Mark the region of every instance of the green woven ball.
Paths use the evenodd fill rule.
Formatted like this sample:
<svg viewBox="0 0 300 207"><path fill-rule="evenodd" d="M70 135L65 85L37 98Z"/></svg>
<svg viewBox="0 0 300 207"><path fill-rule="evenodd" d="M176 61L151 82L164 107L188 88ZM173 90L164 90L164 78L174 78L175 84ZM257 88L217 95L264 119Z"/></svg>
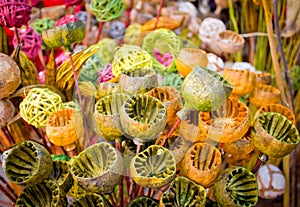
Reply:
<svg viewBox="0 0 300 207"><path fill-rule="evenodd" d="M153 61L153 68L155 68L159 73L166 74L167 72L171 72L176 71L175 63L175 59L176 59L180 51L182 43L180 38L172 31L167 29L158 29L146 35L143 42L142 47L145 50L150 54L151 54ZM174 57L172 63L168 66L167 67L160 63L154 56L153 52L155 49L159 51L164 54L170 52L173 56Z"/></svg>
<svg viewBox="0 0 300 207"><path fill-rule="evenodd" d="M49 89L47 88L34 88L30 90L28 94L25 98L20 104L20 116L26 121L37 128L45 127L49 117L52 113L57 111L61 109L62 107L62 100L60 96Z"/></svg>
<svg viewBox="0 0 300 207"><path fill-rule="evenodd" d="M100 22L105 22L110 21L119 17L120 17L124 9L124 5L122 0L91 0L90 6L90 10L92 14L96 16L96 19Z"/></svg>
<svg viewBox="0 0 300 207"><path fill-rule="evenodd" d="M171 73L167 75L164 78L163 83L162 81L162 86L171 86L175 88L180 92L181 92L181 88L184 80L184 77L182 75L173 73Z"/></svg>
<svg viewBox="0 0 300 207"><path fill-rule="evenodd" d="M128 44L138 45L138 42L140 34L140 30L142 26L140 24L136 23L133 24L128 26L125 33L124 38L125 43Z"/></svg>
<svg viewBox="0 0 300 207"><path fill-rule="evenodd" d="M51 28L54 27L55 23L55 21L53 20L48 19L50 18L44 18L40 19L36 19L32 25L33 28L37 33L42 34L43 31Z"/></svg>
<svg viewBox="0 0 300 207"><path fill-rule="evenodd" d="M134 69L147 68L152 68L152 66L153 62L151 57L148 52L144 50L140 47L135 45L131 45L125 44L123 46L119 47L114 56L114 58L112 64L112 71L115 77L117 77L122 73L130 72L134 70Z"/></svg>

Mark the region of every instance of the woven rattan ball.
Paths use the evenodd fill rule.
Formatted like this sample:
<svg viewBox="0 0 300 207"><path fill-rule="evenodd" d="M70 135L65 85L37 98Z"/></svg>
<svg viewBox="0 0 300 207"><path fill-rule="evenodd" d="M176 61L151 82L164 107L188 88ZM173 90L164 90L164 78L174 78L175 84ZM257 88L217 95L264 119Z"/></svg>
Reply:
<svg viewBox="0 0 300 207"><path fill-rule="evenodd" d="M114 56L114 58L112 64L112 71L114 75L114 76L118 77L122 72L130 72L134 70L134 69L145 68L152 68L152 59L148 52L139 47L140 46L124 44L123 46L119 47Z"/></svg>
<svg viewBox="0 0 300 207"><path fill-rule="evenodd" d="M137 23L132 23L134 24L129 25L126 29L124 37L124 40L126 44L130 44L139 45L139 40L141 25Z"/></svg>
<svg viewBox="0 0 300 207"><path fill-rule="evenodd" d="M20 116L26 121L30 124L38 128L45 127L47 123L48 119L52 112L56 112L62 108L62 101L60 96L49 89L47 88L34 88L30 90L28 94L25 98L20 104Z"/></svg>
<svg viewBox="0 0 300 207"><path fill-rule="evenodd" d="M120 17L124 9L124 5L122 0L91 0L90 7L90 9L91 13L95 15L97 20L100 22L106 22L117 18Z"/></svg>
<svg viewBox="0 0 300 207"><path fill-rule="evenodd" d="M72 15L66 15L62 17L56 21L55 26L59 26L65 24L78 21L79 20L76 16Z"/></svg>
<svg viewBox="0 0 300 207"><path fill-rule="evenodd" d="M27 2L27 0L0 0L0 24L1 26L5 26L10 28L14 27L19 28L23 25L27 25L29 20L30 20L30 16L32 9L32 8Z"/></svg>
<svg viewBox="0 0 300 207"><path fill-rule="evenodd" d="M55 21L53 20L48 19L50 18L42 18L40 19L36 19L32 25L33 29L38 33L41 34L43 31L51 28L54 27L55 23Z"/></svg>
<svg viewBox="0 0 300 207"><path fill-rule="evenodd" d="M18 31L19 36L22 46L22 51L30 58L34 58L37 56L38 52L41 48L42 42L42 38L40 34L36 32L35 31L34 29L30 27L25 27L27 28L23 28ZM16 34L13 39L13 43L14 47L17 47L18 43L16 36Z"/></svg>
<svg viewBox="0 0 300 207"><path fill-rule="evenodd" d="M97 80L98 84L103 83L101 82L106 82L112 79L113 77L114 79L114 76L112 72L112 66L111 64L107 64L104 68L100 69L100 71L98 73L98 78Z"/></svg>
<svg viewBox="0 0 300 207"><path fill-rule="evenodd" d="M150 53L153 59L153 68L155 68L159 73L163 73L171 72L176 70L175 68L175 60L178 55L180 51L181 45L181 40L172 30L164 29L158 29L146 35L143 41L142 48L148 52L149 53ZM160 63L154 56L153 52L154 50L158 50L159 52L163 54L167 53L171 53L174 58L173 59L172 63L174 63L174 64L171 64L167 67Z"/></svg>
<svg viewBox="0 0 300 207"><path fill-rule="evenodd" d="M104 64L112 63L110 62L112 61L115 51L116 46L117 48L117 44L116 40L109 38L102 38L97 44L99 47L98 52L95 54L98 55L100 57Z"/></svg>

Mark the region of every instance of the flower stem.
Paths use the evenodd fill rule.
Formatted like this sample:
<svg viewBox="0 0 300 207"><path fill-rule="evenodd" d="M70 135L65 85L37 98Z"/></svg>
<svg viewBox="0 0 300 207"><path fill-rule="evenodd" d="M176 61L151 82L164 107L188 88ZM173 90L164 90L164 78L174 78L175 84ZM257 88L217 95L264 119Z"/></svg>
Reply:
<svg viewBox="0 0 300 207"><path fill-rule="evenodd" d="M98 32L95 44L97 44L99 42L102 31L103 25L105 23L101 22L99 24Z"/></svg>
<svg viewBox="0 0 300 207"><path fill-rule="evenodd" d="M158 29L157 28L158 22L159 22L159 18L161 14L162 8L164 4L164 0L160 0L160 3L159 8L157 14L155 25L154 30Z"/></svg>

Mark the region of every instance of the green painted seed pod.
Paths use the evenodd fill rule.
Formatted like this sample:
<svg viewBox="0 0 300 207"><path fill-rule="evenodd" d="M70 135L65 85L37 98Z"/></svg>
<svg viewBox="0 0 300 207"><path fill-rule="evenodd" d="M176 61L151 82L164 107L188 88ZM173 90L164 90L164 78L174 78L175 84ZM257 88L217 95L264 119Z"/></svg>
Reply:
<svg viewBox="0 0 300 207"><path fill-rule="evenodd" d="M46 180L36 185L26 187L21 193L16 202L16 207L31 207L35 206L44 207L66 207L67 205L67 200L65 194L62 189L59 188L58 184L50 180Z"/></svg>
<svg viewBox="0 0 300 207"><path fill-rule="evenodd" d="M85 26L82 21L78 20L79 21L72 22L51 28L42 32L42 38L45 44L50 48L57 48L63 46L68 50L70 50L70 47L72 43L79 42L83 40L85 36Z"/></svg>
<svg viewBox="0 0 300 207"><path fill-rule="evenodd" d="M146 69L140 68L142 69L136 69L132 71L125 71L121 73L119 80L119 86L121 91L127 94L133 95L134 94L140 93L144 93L158 86L158 82L156 72L152 69Z"/></svg>
<svg viewBox="0 0 300 207"><path fill-rule="evenodd" d="M189 179L185 177L181 176L180 176L176 178L172 181L172 182L169 189L165 192L162 195L160 199L160 206L163 207L180 207L184 206L195 207L204 207L206 203L206 193L205 188Z"/></svg>
<svg viewBox="0 0 300 207"><path fill-rule="evenodd" d="M122 93L116 93L118 94L113 94L105 97L98 100L95 106L95 110L94 114L97 125L103 136L106 140L112 141L121 137L122 135L122 130L120 118L120 111L123 104L130 96Z"/></svg>
<svg viewBox="0 0 300 207"><path fill-rule="evenodd" d="M214 196L219 206L224 207L250 207L255 206L258 200L258 184L255 175L245 168L241 167L236 167L234 168L228 168L221 173L218 177L214 184Z"/></svg>
<svg viewBox="0 0 300 207"><path fill-rule="evenodd" d="M71 172L73 176L74 180L76 180L81 187L88 191L93 192L105 194L111 193L115 187L119 182L123 173L124 167L124 162L122 157L118 151L108 143L103 142L101 143L95 144L87 148L78 155L71 163Z"/></svg>
<svg viewBox="0 0 300 207"><path fill-rule="evenodd" d="M48 178L53 168L51 157L46 148L41 145L37 143L32 141L26 140L14 147L9 153L6 159L4 168L6 175L10 181L16 184L25 186L34 185Z"/></svg>
<svg viewBox="0 0 300 207"><path fill-rule="evenodd" d="M73 184L73 179L70 171L70 167L68 162L60 160L55 160L57 161L53 161L53 169L49 177L52 180L57 183L60 188L62 189L67 193L72 186Z"/></svg>
<svg viewBox="0 0 300 207"><path fill-rule="evenodd" d="M138 94L131 97L125 101L120 112L121 124L124 131L125 136L128 136L133 139L135 138L141 141L141 142L148 141L156 139L158 134L165 128L166 122L166 110L161 101L153 97L142 94Z"/></svg>
<svg viewBox="0 0 300 207"><path fill-rule="evenodd" d="M138 197L137 197L133 199L128 203L127 207L159 207L159 203L153 199L145 196L140 196Z"/></svg>
<svg viewBox="0 0 300 207"><path fill-rule="evenodd" d="M78 200L74 202L69 206L71 207L110 207L109 202L104 199L101 195L97 194L88 194L84 196L83 196Z"/></svg>
<svg viewBox="0 0 300 207"><path fill-rule="evenodd" d="M130 173L134 181L139 185L146 188L159 188L169 183L174 179L176 172L176 163L175 158L171 152L167 149L158 145L151 145L150 147L134 156L130 164Z"/></svg>
<svg viewBox="0 0 300 207"><path fill-rule="evenodd" d="M196 66L192 71L185 79L183 83L181 91L184 99L185 99L185 108L188 108L201 111L207 112L216 110L224 104L227 98L230 94L232 90L231 84L221 76L213 71L207 69L200 66Z"/></svg>
<svg viewBox="0 0 300 207"><path fill-rule="evenodd" d="M264 112L259 115L254 122L253 127L251 134L252 140L255 147L262 152L267 155L279 158L288 155L292 150L296 148L300 141L299 132L294 124L287 118L281 114L276 112Z"/></svg>

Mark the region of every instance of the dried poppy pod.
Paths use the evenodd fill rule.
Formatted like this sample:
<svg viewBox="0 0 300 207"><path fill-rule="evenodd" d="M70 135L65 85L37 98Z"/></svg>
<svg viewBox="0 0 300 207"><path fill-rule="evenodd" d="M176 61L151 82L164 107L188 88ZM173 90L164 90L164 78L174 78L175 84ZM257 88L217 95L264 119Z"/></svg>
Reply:
<svg viewBox="0 0 300 207"><path fill-rule="evenodd" d="M136 69L132 71L125 71L121 73L119 80L119 87L121 92L132 95L139 93L143 93L148 91L158 86L158 81L157 76L154 69L150 69L140 68L141 69Z"/></svg>
<svg viewBox="0 0 300 207"><path fill-rule="evenodd" d="M229 97L225 104L215 111L211 112L200 112L200 129L204 128L209 138L217 142L224 143L233 142L243 137L246 133L251 125L250 120L250 111L248 107L243 103L235 98Z"/></svg>
<svg viewBox="0 0 300 207"><path fill-rule="evenodd" d="M236 141L227 143L224 143L223 148L226 154L227 153L232 155L236 155L238 156L250 153L251 152L255 149L254 148L250 134L251 132L251 128L249 128L248 132L241 138Z"/></svg>
<svg viewBox="0 0 300 207"><path fill-rule="evenodd" d="M270 73L266 72L256 72L255 75L256 73L256 78L255 83L258 84L263 84L270 85L272 81L272 78Z"/></svg>
<svg viewBox="0 0 300 207"><path fill-rule="evenodd" d="M188 141L174 133L171 135L172 136L168 138L163 146L164 147L171 151L171 152L174 156L177 164L182 160L187 150L191 147L193 143ZM161 140L162 142L166 136L167 135L162 135L157 139L156 143L159 144L161 144Z"/></svg>
<svg viewBox="0 0 300 207"><path fill-rule="evenodd" d="M0 99L2 99L9 96L10 95L15 92L16 88L17 89L21 82L21 79L20 70L18 66L14 60L5 54L4 53L0 53L0 62L1 66L0 71L1 76L0 79Z"/></svg>
<svg viewBox="0 0 300 207"><path fill-rule="evenodd" d="M96 99L100 99L106 96L114 94L119 92L119 85L117 83L107 82L103 82L98 85L98 87L96 97Z"/></svg>
<svg viewBox="0 0 300 207"><path fill-rule="evenodd" d="M140 94L131 97L125 101L122 107L120 112L121 124L125 134L126 135L132 138L135 138L142 142L156 139L158 134L165 128L166 122L166 110L161 101L151 96Z"/></svg>
<svg viewBox="0 0 300 207"><path fill-rule="evenodd" d="M167 123L169 126L173 126L173 125L177 119L176 113L180 110L183 106L181 99L180 94L176 89L170 86L160 86L162 87L158 87L154 88L150 91L145 94L146 95L152 96L160 100L166 109L167 117Z"/></svg>
<svg viewBox="0 0 300 207"><path fill-rule="evenodd" d="M42 33L42 38L45 44L50 48L56 48L64 46L67 51L72 51L71 48L71 44L75 42L79 42L82 41L85 36L85 26L80 19L77 21L68 23L45 30Z"/></svg>
<svg viewBox="0 0 300 207"><path fill-rule="evenodd" d="M197 66L199 65L203 67L207 67L208 62L207 53L203 50L196 48L182 48L180 51L178 56L175 62L177 70L179 71L179 73L185 77Z"/></svg>
<svg viewBox="0 0 300 207"><path fill-rule="evenodd" d="M174 179L176 172L176 162L174 157L172 153L167 149L158 145L151 145L150 147L133 157L130 163L130 173L134 181L139 185L146 188L159 188L169 183Z"/></svg>
<svg viewBox="0 0 300 207"><path fill-rule="evenodd" d="M16 202L16 207L24 207L41 206L62 207L67 207L67 199L65 194L62 189L58 186L58 184L51 180L46 180L44 181L37 184L38 185L29 186L23 189L21 193Z"/></svg>
<svg viewBox="0 0 300 207"><path fill-rule="evenodd" d="M189 179L185 177L181 176L175 178L172 182L169 189L165 192L162 195L160 199L160 206L163 207L175 207L190 206L205 207L206 203L206 193L205 188Z"/></svg>
<svg viewBox="0 0 300 207"><path fill-rule="evenodd" d="M73 184L73 179L70 171L70 167L68 162L61 160L56 160L54 161L53 162L53 169L49 177L49 179L54 181L60 188L64 190L65 193L67 193L72 186Z"/></svg>
<svg viewBox="0 0 300 207"><path fill-rule="evenodd" d="M226 206L235 207L248 207L255 206L258 200L258 184L255 175L245 168L241 167L237 167L233 168L228 168L222 172L218 177L214 184L214 196L218 204L222 207L228 207Z"/></svg>
<svg viewBox="0 0 300 207"><path fill-rule="evenodd" d="M281 97L280 96L280 90L272 86L263 84L258 84L258 86L257 84L252 92L251 91L249 102L250 100L250 103L257 107L261 107L268 104L275 104L279 103Z"/></svg>
<svg viewBox="0 0 300 207"><path fill-rule="evenodd" d="M146 207L144 206L149 207L159 207L159 203L155 200L151 198L144 196L140 196L138 197L137 197L133 199L128 203L127 207Z"/></svg>
<svg viewBox="0 0 300 207"><path fill-rule="evenodd" d="M250 152L246 154L233 154L225 153L224 158L225 160L226 158L226 164L227 162L228 166L239 166L244 167L248 169L252 169L254 167L255 163L256 162L252 162L257 160L259 155L259 151L256 149L255 149Z"/></svg>
<svg viewBox="0 0 300 207"><path fill-rule="evenodd" d="M232 88L231 84L228 81L218 74L208 69L202 67L198 65L184 80L182 87L182 95L185 100L185 108L187 108L202 111L210 111L215 110L222 106L231 92Z"/></svg>
<svg viewBox="0 0 300 207"><path fill-rule="evenodd" d="M274 112L264 112L259 115L254 122L253 127L251 134L254 146L263 153L270 156L280 158L285 156L291 152L297 146L300 141L299 133L295 125L288 119L284 115Z"/></svg>
<svg viewBox="0 0 300 207"><path fill-rule="evenodd" d="M91 192L95 192L103 194L107 194L112 192L115 187L119 182L124 169L123 159L119 152L113 147L107 143L103 142L101 143L95 144L87 148L78 155L71 163L71 172L74 178L82 188L86 190Z"/></svg>
<svg viewBox="0 0 300 207"><path fill-rule="evenodd" d="M294 113L288 108L280 104L268 104L263 106L256 111L254 118L254 121L261 113L268 112L275 112L279 113L283 115L291 121L292 121L293 124L296 125L296 119Z"/></svg>
<svg viewBox="0 0 300 207"><path fill-rule="evenodd" d="M5 161L4 169L7 177L10 181L16 184L25 186L34 185L48 178L53 168L52 163L51 157L46 148L39 144L35 142L31 141L23 141L12 149L9 153Z"/></svg>
<svg viewBox="0 0 300 207"><path fill-rule="evenodd" d="M221 50L225 53L237 53L237 52L242 50L244 46L245 41L243 37L236 33L230 30L224 30L226 31L222 31L218 34L217 43Z"/></svg>
<svg viewBox="0 0 300 207"><path fill-rule="evenodd" d="M107 200L101 195L95 193L93 194L87 194L81 197L76 201L71 204L70 207L90 207L94 206L105 207L109 207L111 206Z"/></svg>
<svg viewBox="0 0 300 207"><path fill-rule="evenodd" d="M251 72L247 70L241 70L237 69L225 68L222 75L225 79L227 79L232 86L233 88L231 95L237 98L241 98L240 97L250 93L253 89L255 85L255 81L256 77L255 73Z"/></svg>
<svg viewBox="0 0 300 207"><path fill-rule="evenodd" d="M210 144L206 143L198 142L193 145L186 153L181 165L181 173L190 179L206 188L213 185L214 181L222 170L222 163L221 154L219 150Z"/></svg>
<svg viewBox="0 0 300 207"><path fill-rule="evenodd" d="M103 136L106 140L113 141L120 138L122 135L122 130L120 118L120 111L123 104L130 96L125 94L119 93L111 95L105 97L98 100L95 106L95 110L94 114L97 125Z"/></svg>
<svg viewBox="0 0 300 207"><path fill-rule="evenodd" d="M76 111L72 109L67 109L65 108L51 114L46 125L46 132L47 136L52 143L58 146L64 146L64 148L68 151L70 151L76 148L76 144L75 143L78 139L82 137L84 133L83 122L80 112Z"/></svg>
<svg viewBox="0 0 300 207"><path fill-rule="evenodd" d="M206 129L201 129L199 125L199 111L195 110L191 110L186 114L186 118L182 120L181 121L179 130L179 134L185 139L191 142L203 142L205 141L207 136L205 130Z"/></svg>
<svg viewBox="0 0 300 207"><path fill-rule="evenodd" d="M12 102L8 99L0 99L0 128L1 128L7 125L13 117L15 113L15 108Z"/></svg>

